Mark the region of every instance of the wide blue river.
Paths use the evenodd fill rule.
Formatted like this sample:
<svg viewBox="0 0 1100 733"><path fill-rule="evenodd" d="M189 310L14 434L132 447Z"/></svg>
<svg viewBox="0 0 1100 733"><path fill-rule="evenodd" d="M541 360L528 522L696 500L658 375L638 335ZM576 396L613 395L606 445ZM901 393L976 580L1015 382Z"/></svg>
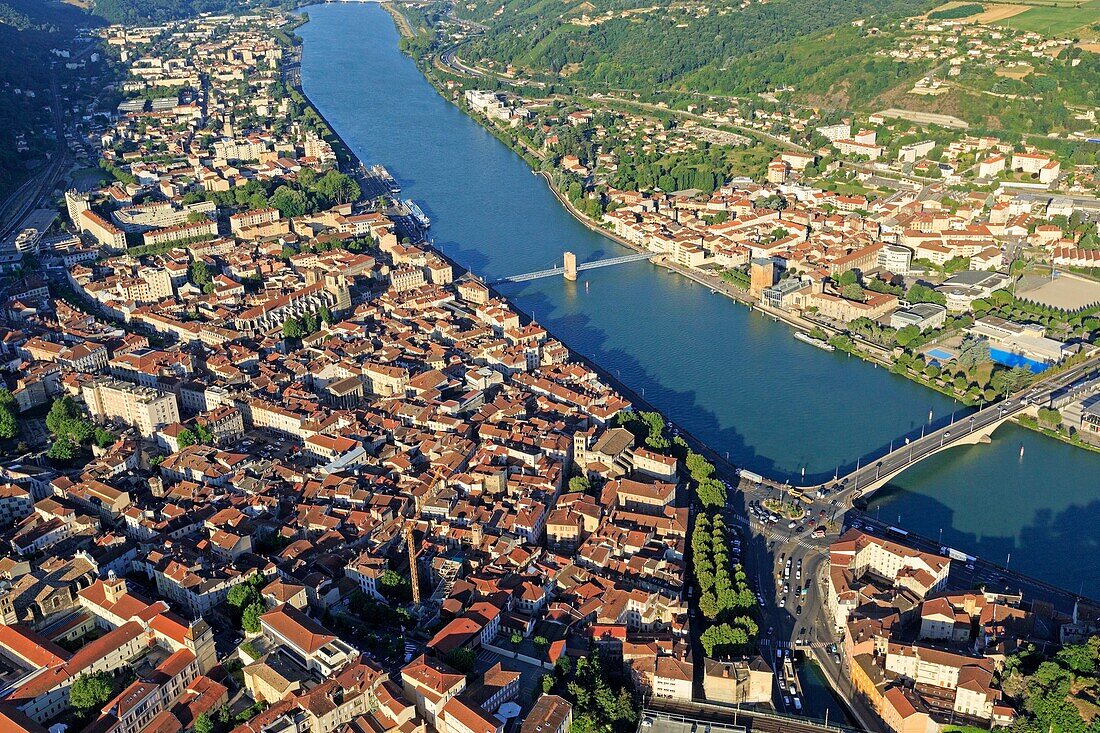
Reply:
<svg viewBox="0 0 1100 733"><path fill-rule="evenodd" d="M822 480L927 422L951 419L952 400L873 366L793 340L788 328L666 270L643 262L585 272L576 284L553 278L506 286L503 292L573 349L594 359L644 398L737 465L796 482ZM523 160L438 94L397 47L398 36L390 17L375 4L337 3L308 8L310 22L298 31L305 41L301 76L306 93L364 163L383 163L431 218L434 244L463 266L489 279L546 268L560 262L563 250L574 251L581 262L625 253L624 248L579 224L560 206L542 179L533 175ZM1003 564L1011 553L1010 567L1100 597L1100 562L1097 557L1100 517L1100 457L1009 425L997 432L991 445L953 449L917 465L876 496L870 508L912 530Z"/></svg>

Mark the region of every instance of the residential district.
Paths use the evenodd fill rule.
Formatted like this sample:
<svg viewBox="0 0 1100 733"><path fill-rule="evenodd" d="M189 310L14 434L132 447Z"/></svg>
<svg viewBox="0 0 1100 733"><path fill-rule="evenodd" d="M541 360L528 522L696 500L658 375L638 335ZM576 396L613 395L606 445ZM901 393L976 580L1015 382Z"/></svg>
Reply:
<svg viewBox="0 0 1100 733"><path fill-rule="evenodd" d="M452 87L451 95L468 110L530 153L579 217L637 250L654 252L656 262L809 332L822 348L851 350L968 402L991 401L1031 374L1095 352L1100 294L1094 259L1100 198L1070 192L1057 158L1033 148L1015 148L992 138L957 134L949 144L899 131L887 114L823 125L811 131L821 148L776 149L772 160L763 159L761 177L740 176L714 184L708 165L757 150L747 137L690 120L674 126L656 117L600 106L527 99L512 93ZM1095 398L1071 409L1072 419L1058 422L1061 429L1095 442ZM889 135L896 162L875 167L867 162L886 153L878 136ZM946 180L910 176L921 165L955 172ZM984 364L980 379L971 369L975 359ZM651 188L620 188L648 180Z"/></svg>
<svg viewBox="0 0 1100 733"><path fill-rule="evenodd" d="M550 334L424 243L416 226L352 157L294 87L290 17L269 13L102 30L102 46L125 73L118 106L81 114L75 146L95 151L100 169L65 191L57 211L47 199L8 243L1 344L8 388L0 391L0 428L7 452L0 489L0 727L6 732L235 733L556 733L649 728L681 702L705 717L751 710L761 730L793 730L803 706L791 646L821 658L863 728L924 733L963 723L984 728L1009 724L1024 712L1019 689L1004 689L1020 653L1045 656L1097 633L1098 609L1082 599L975 585L975 557L909 546L903 533L799 510L799 558L773 554L775 509L729 512L736 486L657 414L637 409ZM691 268L752 266L750 288L772 308L811 311L837 324L860 316L933 331L1003 287L1003 238L1059 250L1073 245L1056 225L1032 226L1053 204L1015 195L977 196L946 206L942 192L903 192L876 203L825 194L797 184L808 158L787 156L770 165L770 183L729 182L711 197L618 191L607 217L619 235ZM1044 367L1086 350L1085 338L1053 339L1038 327L987 314L964 328ZM920 305L869 285L907 275L915 257L941 264L962 256L977 265L933 288ZM796 603L830 626L826 638L791 644L768 624L769 613ZM782 602L744 569L765 564ZM866 298L835 287L846 273L870 287ZM836 139L873 146L874 133L836 130Z"/></svg>

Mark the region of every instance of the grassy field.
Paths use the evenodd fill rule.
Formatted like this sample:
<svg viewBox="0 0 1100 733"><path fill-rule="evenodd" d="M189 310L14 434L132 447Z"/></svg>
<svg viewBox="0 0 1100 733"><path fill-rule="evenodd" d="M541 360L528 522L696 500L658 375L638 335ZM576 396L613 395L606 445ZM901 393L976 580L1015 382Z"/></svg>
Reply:
<svg viewBox="0 0 1100 733"><path fill-rule="evenodd" d="M1010 4L1017 5L1023 5L1039 7L1066 8L1072 9L1082 5L1087 4L1088 0L981 0L988 5Z"/></svg>
<svg viewBox="0 0 1100 733"><path fill-rule="evenodd" d="M1023 12L1001 20L998 24L1018 30L1035 32L1047 36L1070 36L1078 29L1100 21L1100 0L1090 0L1075 6L1061 5L1054 7L1032 7Z"/></svg>

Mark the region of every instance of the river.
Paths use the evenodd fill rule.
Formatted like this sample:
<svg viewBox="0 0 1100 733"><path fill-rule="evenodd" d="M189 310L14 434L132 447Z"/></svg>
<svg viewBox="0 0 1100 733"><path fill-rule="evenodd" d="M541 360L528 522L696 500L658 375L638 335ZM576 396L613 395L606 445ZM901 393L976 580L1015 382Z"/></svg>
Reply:
<svg viewBox="0 0 1100 733"><path fill-rule="evenodd" d="M504 286L502 292L576 351L592 358L679 424L737 465L798 483L825 479L927 422L950 420L953 400L844 354L825 352L792 339L788 328L663 268L640 262L583 273L578 283L552 278ZM578 223L560 206L541 178L533 175L522 159L436 92L397 47L398 36L390 17L375 4L341 3L309 7L310 22L298 30L304 41L302 80L306 93L364 163L383 163L432 219L431 238L452 259L489 280L559 265L563 250L573 250L581 262L623 254L624 248ZM1100 511L1100 457L1011 425L999 430L991 445L953 449L917 465L875 496L870 508L884 519L899 516L904 527L962 549L1004 563L1011 552L1011 568L1100 597L1100 562L1095 562Z"/></svg>

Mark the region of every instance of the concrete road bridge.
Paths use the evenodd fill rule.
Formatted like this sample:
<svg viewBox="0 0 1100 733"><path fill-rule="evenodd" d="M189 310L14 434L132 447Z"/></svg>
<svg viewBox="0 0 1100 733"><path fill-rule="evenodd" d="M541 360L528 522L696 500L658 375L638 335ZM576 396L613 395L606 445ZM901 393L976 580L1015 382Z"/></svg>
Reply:
<svg viewBox="0 0 1100 733"><path fill-rule="evenodd" d="M877 490L898 474L920 461L955 446L988 443L992 434L1007 421L1022 414L1035 416L1041 407L1058 407L1087 393L1100 390L1100 354L1070 369L1041 380L1023 392L959 418L944 426L922 432L919 438L906 437L894 442L895 447L884 455L867 461L858 461L855 469L817 486L805 487L803 491L812 492L820 488L839 489L844 500L848 502Z"/></svg>

